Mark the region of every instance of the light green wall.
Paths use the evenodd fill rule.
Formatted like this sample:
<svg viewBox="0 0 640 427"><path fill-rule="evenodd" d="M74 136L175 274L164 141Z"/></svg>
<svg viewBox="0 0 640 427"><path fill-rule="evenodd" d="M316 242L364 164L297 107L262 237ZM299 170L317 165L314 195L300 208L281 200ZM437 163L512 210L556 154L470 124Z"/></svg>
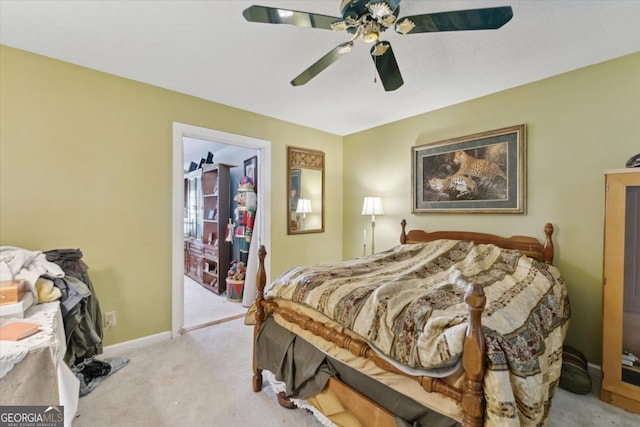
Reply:
<svg viewBox="0 0 640 427"><path fill-rule="evenodd" d="M604 171L623 167L628 158L640 152L640 54L634 54L474 100L348 136L344 140L344 256L348 258L362 254L362 229L370 230L369 218L360 215L363 196L377 195L382 197L385 215L376 218L376 250L383 250L398 243L400 219L406 218L410 228L469 230L512 235L533 235L544 239L543 226L546 221L554 224L555 262L568 284L573 315L566 342L584 352L592 363L601 363L601 286L603 245ZM527 125L527 215L411 214L411 147L523 123Z"/></svg>
<svg viewBox="0 0 640 427"><path fill-rule="evenodd" d="M316 260L333 261L342 257L342 137L303 127L36 55L0 45L0 244L39 250L58 248L81 248L103 310L117 310L118 325L105 333L105 344L112 344L171 330L171 223L172 125L177 122L268 140L272 143L272 191L271 252L268 256L274 276L288 267ZM286 234L286 145L321 150L326 154L326 196L332 207L326 211L326 233L292 236Z"/></svg>
<svg viewBox="0 0 640 427"><path fill-rule="evenodd" d="M171 170L172 122L179 122L272 141L272 248L269 258L273 276L290 266L352 257L362 254L362 229L370 235L369 218L359 215L364 195L383 196L385 214L376 221L376 249L382 250L398 243L400 219L407 218L410 228L483 230L487 232L543 236L542 225L549 221L555 225L556 261L568 283L574 315L566 342L584 351L593 363L600 362L600 340L604 170L622 167L626 159L640 150L640 54L628 56L342 138L332 135L2 46L0 50L0 243L33 249L82 248L104 310L117 310L118 326L104 335L108 345L171 329ZM480 215L410 214L411 146L523 123L528 127L527 215ZM286 235L286 187L285 166L287 145L323 150L326 154L326 233L291 236Z"/></svg>

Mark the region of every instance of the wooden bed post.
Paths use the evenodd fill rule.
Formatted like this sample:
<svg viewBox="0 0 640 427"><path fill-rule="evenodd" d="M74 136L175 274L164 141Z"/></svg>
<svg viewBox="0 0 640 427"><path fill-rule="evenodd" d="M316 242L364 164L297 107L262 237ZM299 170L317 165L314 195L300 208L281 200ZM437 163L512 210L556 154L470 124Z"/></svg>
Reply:
<svg viewBox="0 0 640 427"><path fill-rule="evenodd" d="M259 392L262 388L262 370L257 367L257 337L262 324L265 319L265 309L263 305L264 299L264 290L266 283L266 273L264 265L265 258L267 253L264 245L261 245L258 250L259 260L259 264L256 275L256 279L257 293L255 302L256 310L255 318L256 322L254 327L253 348L253 392Z"/></svg>
<svg viewBox="0 0 640 427"><path fill-rule="evenodd" d="M462 405L464 414L463 421L463 427L479 427L483 425L485 406L485 402L483 386L485 367L485 351L486 344L481 322L481 317L486 301L485 295L481 286L475 283L470 285L465 295L465 302L467 303L470 315L469 324L463 346L462 363L466 376L462 399Z"/></svg>
<svg viewBox="0 0 640 427"><path fill-rule="evenodd" d="M550 223L546 223L544 227L545 241L543 247L544 261L548 264L553 264L554 250L553 243L551 237L553 233L554 229L553 225Z"/></svg>
<svg viewBox="0 0 640 427"><path fill-rule="evenodd" d="M407 223L405 219L404 218L401 222L402 232L401 231L400 242L401 244L405 244L407 239L406 228Z"/></svg>

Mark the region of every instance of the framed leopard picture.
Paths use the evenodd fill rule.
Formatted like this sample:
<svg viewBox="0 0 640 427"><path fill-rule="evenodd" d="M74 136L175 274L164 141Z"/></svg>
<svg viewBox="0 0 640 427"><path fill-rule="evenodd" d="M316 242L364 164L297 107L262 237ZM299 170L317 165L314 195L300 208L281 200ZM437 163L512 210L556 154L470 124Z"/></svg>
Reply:
<svg viewBox="0 0 640 427"><path fill-rule="evenodd" d="M412 213L444 212L457 213L494 213L526 214L526 147L525 124L484 132L433 143L412 147Z"/></svg>

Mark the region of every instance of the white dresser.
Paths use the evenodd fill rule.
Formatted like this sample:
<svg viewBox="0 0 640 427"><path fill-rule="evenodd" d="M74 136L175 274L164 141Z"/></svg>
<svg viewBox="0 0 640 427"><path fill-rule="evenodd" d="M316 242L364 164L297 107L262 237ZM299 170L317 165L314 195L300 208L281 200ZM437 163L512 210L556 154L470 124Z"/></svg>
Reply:
<svg viewBox="0 0 640 427"><path fill-rule="evenodd" d="M24 314L24 319L1 318L0 325L16 321L23 321L41 324L39 333L18 341L0 341L0 401L4 405L33 405L64 406L64 414L65 426L71 426L78 407L79 393L79 381L63 360L66 350L66 339L59 302L52 302L32 306Z"/></svg>

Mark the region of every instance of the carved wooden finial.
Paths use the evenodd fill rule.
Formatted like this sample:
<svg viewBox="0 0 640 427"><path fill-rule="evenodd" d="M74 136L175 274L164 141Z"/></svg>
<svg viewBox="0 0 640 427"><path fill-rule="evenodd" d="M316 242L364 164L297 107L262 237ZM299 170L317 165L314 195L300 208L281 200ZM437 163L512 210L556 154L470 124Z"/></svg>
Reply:
<svg viewBox="0 0 640 427"><path fill-rule="evenodd" d="M259 261L256 277L256 283L259 294L260 292L260 297L262 297L261 293L262 293L266 284L266 272L264 264L266 255L267 255L266 249L264 245L260 245L258 252Z"/></svg>
<svg viewBox="0 0 640 427"><path fill-rule="evenodd" d="M404 218L401 222L401 227L402 229L400 239L400 243L405 245L407 236L406 233L406 227L407 223L405 219Z"/></svg>
<svg viewBox="0 0 640 427"><path fill-rule="evenodd" d="M544 227L544 232L546 237L543 248L544 261L548 264L553 264L554 250L552 239L552 235L554 231L554 226L550 223L546 223Z"/></svg>
<svg viewBox="0 0 640 427"><path fill-rule="evenodd" d="M479 310L481 313L486 303L486 297L483 290L482 286L474 282L475 283L469 283L465 295L465 301L472 310Z"/></svg>

